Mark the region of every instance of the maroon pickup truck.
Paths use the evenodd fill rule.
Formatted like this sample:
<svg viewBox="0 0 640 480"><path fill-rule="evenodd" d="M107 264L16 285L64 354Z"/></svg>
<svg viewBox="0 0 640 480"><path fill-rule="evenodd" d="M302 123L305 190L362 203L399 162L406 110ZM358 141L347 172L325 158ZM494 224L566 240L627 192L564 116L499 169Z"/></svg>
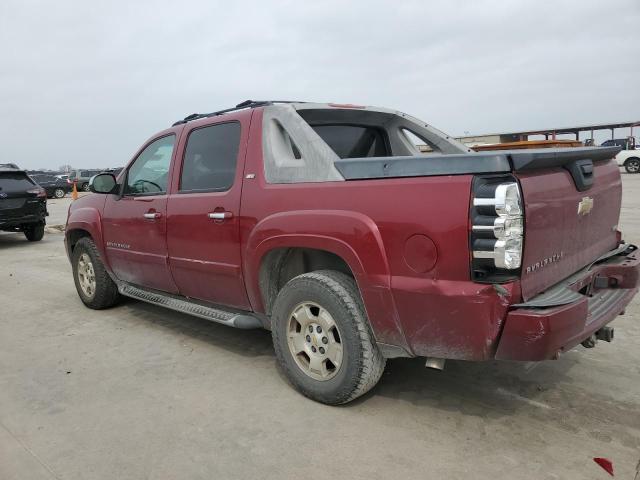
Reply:
<svg viewBox="0 0 640 480"><path fill-rule="evenodd" d="M634 246L623 243L618 227L622 181L614 157L619 149L606 147L475 152L422 121L394 110L353 105L246 101L231 109L205 114L193 114L149 139L117 178L107 172L91 178L92 194L81 198L70 206L65 241L79 297L90 309L112 307L123 295L238 328L271 329L277 360L288 378L304 395L328 404L347 403L371 389L381 377L387 358L426 356L427 365L442 369L445 359L535 361L555 358L580 343L588 347L614 336L609 323L622 313L638 289L640 257Z"/></svg>

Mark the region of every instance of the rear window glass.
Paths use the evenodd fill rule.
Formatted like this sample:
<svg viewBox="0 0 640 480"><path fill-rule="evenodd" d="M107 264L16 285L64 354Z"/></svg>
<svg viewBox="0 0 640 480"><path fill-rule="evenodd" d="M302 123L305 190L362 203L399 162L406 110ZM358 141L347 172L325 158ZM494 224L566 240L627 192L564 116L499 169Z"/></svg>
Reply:
<svg viewBox="0 0 640 480"><path fill-rule="evenodd" d="M34 185L30 179L28 178L26 174L17 172L0 172L0 192L13 192L20 191L32 188Z"/></svg>
<svg viewBox="0 0 640 480"><path fill-rule="evenodd" d="M312 125L313 130L323 139L340 158L351 158L382 157L390 155L384 132L378 128L365 126L353 125Z"/></svg>
<svg viewBox="0 0 640 480"><path fill-rule="evenodd" d="M229 189L233 184L235 176L241 129L239 122L233 122L209 126L195 130L189 135L185 152L180 187L180 191L224 191Z"/></svg>

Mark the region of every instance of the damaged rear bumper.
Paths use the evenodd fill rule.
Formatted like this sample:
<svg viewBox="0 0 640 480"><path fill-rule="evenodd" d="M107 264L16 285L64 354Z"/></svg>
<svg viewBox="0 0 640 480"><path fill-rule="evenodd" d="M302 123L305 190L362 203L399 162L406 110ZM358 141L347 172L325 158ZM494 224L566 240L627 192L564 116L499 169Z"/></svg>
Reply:
<svg viewBox="0 0 640 480"><path fill-rule="evenodd" d="M510 360L533 361L557 358L559 354L572 348L613 320L618 315L623 313L625 308L637 292L640 275L640 253L635 246L628 246L626 249L580 271L543 294L524 304L517 305L508 313L495 355L495 359Z"/></svg>

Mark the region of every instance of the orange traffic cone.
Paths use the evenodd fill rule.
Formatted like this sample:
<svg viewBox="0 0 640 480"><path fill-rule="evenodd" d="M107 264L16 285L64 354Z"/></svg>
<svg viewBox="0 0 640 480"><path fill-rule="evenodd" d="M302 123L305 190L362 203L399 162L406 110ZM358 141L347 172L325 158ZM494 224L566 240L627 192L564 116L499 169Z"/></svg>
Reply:
<svg viewBox="0 0 640 480"><path fill-rule="evenodd" d="M78 199L78 193L77 189L76 182L73 182L73 187L71 196L74 201Z"/></svg>

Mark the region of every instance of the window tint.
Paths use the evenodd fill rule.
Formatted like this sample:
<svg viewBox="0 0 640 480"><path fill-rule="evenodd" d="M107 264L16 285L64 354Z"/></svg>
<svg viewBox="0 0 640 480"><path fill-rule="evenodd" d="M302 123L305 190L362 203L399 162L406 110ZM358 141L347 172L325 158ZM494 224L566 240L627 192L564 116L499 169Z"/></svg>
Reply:
<svg viewBox="0 0 640 480"><path fill-rule="evenodd" d="M9 192L17 192L32 188L34 185L30 179L28 178L26 174L19 172L0 172L0 192L8 193Z"/></svg>
<svg viewBox="0 0 640 480"><path fill-rule="evenodd" d="M311 125L316 132L334 151L341 158L358 158L384 156L389 156L389 152L387 148L383 132L377 128L364 126L350 125Z"/></svg>
<svg viewBox="0 0 640 480"><path fill-rule="evenodd" d="M180 187L180 191L192 191L196 190L219 191L227 190L232 186L235 175L241 128L239 122L232 122L205 127L195 130L188 137L184 158Z"/></svg>
<svg viewBox="0 0 640 480"><path fill-rule="evenodd" d="M166 192L168 175L170 165L174 146L175 136L171 135L156 140L147 146L135 161L129 169L125 189L125 194L135 195L138 194L156 194Z"/></svg>

